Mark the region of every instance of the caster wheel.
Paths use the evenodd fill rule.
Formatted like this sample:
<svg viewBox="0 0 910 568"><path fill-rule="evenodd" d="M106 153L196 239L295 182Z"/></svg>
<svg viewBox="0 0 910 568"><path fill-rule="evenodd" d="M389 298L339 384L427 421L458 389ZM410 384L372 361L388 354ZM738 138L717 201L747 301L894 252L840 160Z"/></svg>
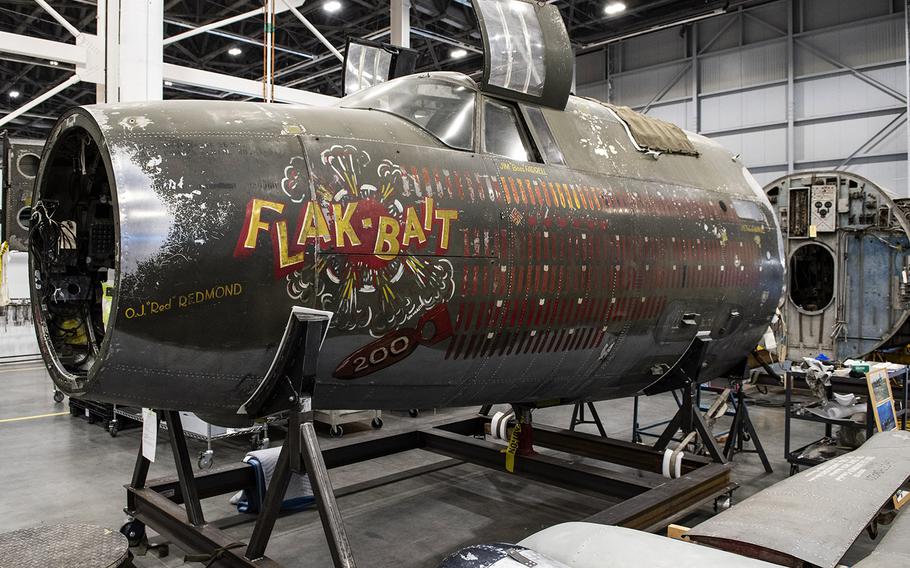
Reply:
<svg viewBox="0 0 910 568"><path fill-rule="evenodd" d="M200 454L197 463L199 469L206 470L212 468L214 461L213 451L207 450Z"/></svg>
<svg viewBox="0 0 910 568"><path fill-rule="evenodd" d="M55 391L53 395L53 399L55 403L62 403L64 399L64 394L60 391Z"/></svg>
<svg viewBox="0 0 910 568"><path fill-rule="evenodd" d="M170 552L169 550L169 546L165 544L157 545L155 549L158 558L164 558L168 556Z"/></svg>
<svg viewBox="0 0 910 568"><path fill-rule="evenodd" d="M330 430L330 436L334 438L338 438L342 437L344 432L342 427L340 425L338 426L332 427Z"/></svg>
<svg viewBox="0 0 910 568"><path fill-rule="evenodd" d="M261 440L260 445L260 449L265 449L269 448L270 444L270 439L266 437Z"/></svg>
<svg viewBox="0 0 910 568"><path fill-rule="evenodd" d="M122 525L119 531L122 534L127 537L128 541L130 547L134 547L139 546L145 537L146 533L145 525L141 522L136 520L126 522Z"/></svg>
<svg viewBox="0 0 910 568"><path fill-rule="evenodd" d="M799 466L797 465L791 465L789 475L792 476L798 473L799 473Z"/></svg>
<svg viewBox="0 0 910 568"><path fill-rule="evenodd" d="M415 418L419 416L419 409L410 409L409 408L408 413L410 417Z"/></svg>
<svg viewBox="0 0 910 568"><path fill-rule="evenodd" d="M115 422L111 422L108 427L109 433L111 437L117 437L118 433L118 426Z"/></svg>
<svg viewBox="0 0 910 568"><path fill-rule="evenodd" d="M732 505L732 495L728 494L715 498L714 503L714 512L717 513L729 509Z"/></svg>
<svg viewBox="0 0 910 568"><path fill-rule="evenodd" d="M89 424L94 424L96 421L97 423L97 418L93 415L90 412L87 416L87 420Z"/></svg>
<svg viewBox="0 0 910 568"><path fill-rule="evenodd" d="M381 418L374 418L371 422L371 426L375 429L379 429L383 427L383 422Z"/></svg>

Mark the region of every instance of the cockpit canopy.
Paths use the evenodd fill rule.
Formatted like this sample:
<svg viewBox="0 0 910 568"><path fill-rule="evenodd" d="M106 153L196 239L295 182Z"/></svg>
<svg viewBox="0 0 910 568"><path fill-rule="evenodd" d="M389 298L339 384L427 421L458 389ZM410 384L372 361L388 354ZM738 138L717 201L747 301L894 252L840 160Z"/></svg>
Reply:
<svg viewBox="0 0 910 568"><path fill-rule="evenodd" d="M450 147L469 151L473 149L475 105L477 86L469 77L456 73L435 73L406 76L369 88L342 99L340 106L346 108L372 109L391 113L417 125L429 132Z"/></svg>

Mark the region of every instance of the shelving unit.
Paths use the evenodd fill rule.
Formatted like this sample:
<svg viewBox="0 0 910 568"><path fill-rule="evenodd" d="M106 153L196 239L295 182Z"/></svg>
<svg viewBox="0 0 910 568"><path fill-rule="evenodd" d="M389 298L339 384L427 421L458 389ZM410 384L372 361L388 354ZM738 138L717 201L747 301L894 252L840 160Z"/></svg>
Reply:
<svg viewBox="0 0 910 568"><path fill-rule="evenodd" d="M812 413L808 409L820 405L820 400L807 403L793 402L793 389L805 390L809 388L805 380L805 373L801 371L789 371L785 376L785 433L784 450L785 458L790 465L790 475L797 473L801 467L812 467L849 451L849 448L841 448L831 443L834 426L856 426L857 423L849 419L839 419L822 417ZM868 388L865 376L857 378L834 376L828 389L829 398L832 392L853 394L859 396L866 403L866 414L865 429L867 439L874 434L876 426L868 393ZM791 451L792 420L799 420L824 424L824 436ZM898 379L897 387L893 389L896 402L902 402L901 408L895 411L903 429L907 429L906 411L908 403L908 378L910 367L905 366L888 372L891 380ZM821 447L831 448L831 455L824 457L808 455L812 450Z"/></svg>

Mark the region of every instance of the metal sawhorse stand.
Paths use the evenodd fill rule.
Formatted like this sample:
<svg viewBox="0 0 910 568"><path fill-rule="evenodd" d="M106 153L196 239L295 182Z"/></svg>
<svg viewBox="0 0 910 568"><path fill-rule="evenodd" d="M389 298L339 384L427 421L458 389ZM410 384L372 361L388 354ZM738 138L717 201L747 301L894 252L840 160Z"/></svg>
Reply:
<svg viewBox="0 0 910 568"><path fill-rule="evenodd" d="M276 566L264 554L293 473L306 473L309 477L335 568L355 568L355 562L313 425L310 398L314 381L317 357L328 319L310 310L294 308L271 369L256 392L244 406L245 411L258 415L290 400L292 408L289 417L288 437L281 449L275 471L268 486L264 503L256 521L249 543L223 542L209 555L189 556L188 560L228 566L248 565L249 561L258 561L263 566ZM206 524L180 418L179 411L168 410L162 413L166 423L178 475L178 490L186 512L186 523L197 530L202 538L206 536ZM141 446L128 492L127 515L135 511L133 494L145 488L150 462L143 456ZM133 542L144 535L144 525L136 519L127 523L122 530ZM215 530L208 536L215 540Z"/></svg>
<svg viewBox="0 0 910 568"><path fill-rule="evenodd" d="M593 403L591 402L582 402L574 405L569 431L575 431L576 426L580 424L592 424L596 426L601 437L607 437L604 427ZM585 405L591 414L591 419L586 419L585 412Z"/></svg>

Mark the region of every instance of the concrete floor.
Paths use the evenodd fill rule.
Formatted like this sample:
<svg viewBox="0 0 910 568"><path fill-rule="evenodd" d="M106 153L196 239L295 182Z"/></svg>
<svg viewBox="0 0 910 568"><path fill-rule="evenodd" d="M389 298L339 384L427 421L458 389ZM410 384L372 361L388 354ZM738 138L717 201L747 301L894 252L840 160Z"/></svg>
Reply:
<svg viewBox="0 0 910 568"><path fill-rule="evenodd" d="M591 497L519 479L501 472L470 465L459 465L338 499L356 557L368 568L434 567L445 555L468 543L518 540L539 529L559 522L581 519L610 505ZM82 522L118 528L124 519L125 492L122 485L128 481L135 459L141 429L124 430L114 439L99 425L68 415L66 403L55 405L50 381L41 365L0 366L3 395L0 401L0 447L5 455L0 462L0 480L4 493L0 532L46 524ZM741 486L735 500L740 500L787 476L788 467L783 458L783 413L780 407L755 405L750 412L776 471L766 474L755 454L738 454L733 476ZM280 518L267 553L276 560L292 565L331 566L329 555L315 510ZM333 483L338 487L444 458L417 450L332 471ZM596 403L610 437L629 439L631 432L632 399ZM476 408L424 412L416 420L404 414L386 414L384 431L404 430L445 418L472 415ZM676 406L670 395L642 399L642 423L668 418ZM240 460L248 449L248 439L218 442L215 447L216 466ZM162 560L152 555L136 558L138 567L202 566L183 562L183 553L172 546L170 555ZM160 437L156 463L152 466L150 478L173 474L173 464L165 437ZM205 500L204 509L208 520L237 516L226 496ZM534 421L567 428L571 407L537 410ZM821 435L821 425L795 422L794 444L808 443ZM863 535L844 559L849 561L864 557L873 545ZM347 427L344 441L372 436L369 425ZM247 541L253 524L244 523L226 529L234 538ZM204 449L204 444L190 439L190 453L194 456ZM691 525L712 514L707 509L686 520ZM341 443L323 434L323 448ZM779 403L783 397L770 394L767 400ZM594 426L580 426L580 430L596 433Z"/></svg>

